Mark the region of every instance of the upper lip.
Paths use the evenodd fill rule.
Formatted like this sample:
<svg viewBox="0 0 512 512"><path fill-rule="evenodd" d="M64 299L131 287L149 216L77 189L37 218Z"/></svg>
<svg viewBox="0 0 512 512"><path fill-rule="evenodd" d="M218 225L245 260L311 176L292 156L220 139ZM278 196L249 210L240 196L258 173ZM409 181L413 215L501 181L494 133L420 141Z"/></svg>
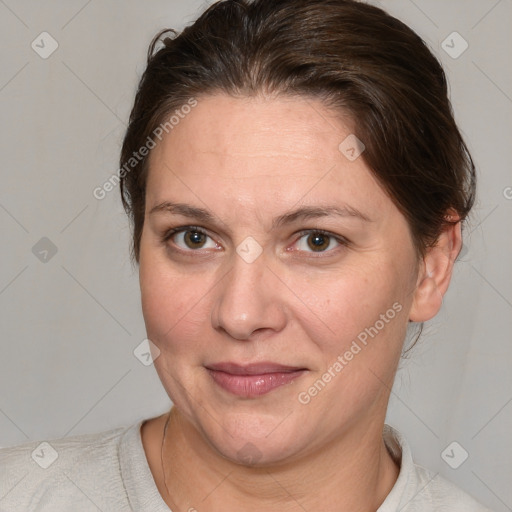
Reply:
<svg viewBox="0 0 512 512"><path fill-rule="evenodd" d="M291 372L300 370L304 370L307 368L290 366L269 362L262 362L243 365L231 362L223 362L205 366L208 369L216 371L220 371L235 375L258 375L272 373Z"/></svg>

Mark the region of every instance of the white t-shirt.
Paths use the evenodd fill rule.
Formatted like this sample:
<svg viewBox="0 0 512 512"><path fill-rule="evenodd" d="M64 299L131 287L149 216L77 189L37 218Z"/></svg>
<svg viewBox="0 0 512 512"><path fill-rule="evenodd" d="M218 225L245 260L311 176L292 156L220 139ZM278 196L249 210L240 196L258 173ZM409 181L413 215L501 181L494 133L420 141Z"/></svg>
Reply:
<svg viewBox="0 0 512 512"><path fill-rule="evenodd" d="M156 486L145 455L140 432L142 420L133 425L93 434L75 436L53 440L47 443L31 442L0 450L0 512L122 512L126 511L169 512L169 508L163 500ZM383 434L387 448L400 465L399 476L393 488L377 512L444 512L491 512L466 493L450 482L413 462L409 447L404 437L395 429L385 424Z"/></svg>

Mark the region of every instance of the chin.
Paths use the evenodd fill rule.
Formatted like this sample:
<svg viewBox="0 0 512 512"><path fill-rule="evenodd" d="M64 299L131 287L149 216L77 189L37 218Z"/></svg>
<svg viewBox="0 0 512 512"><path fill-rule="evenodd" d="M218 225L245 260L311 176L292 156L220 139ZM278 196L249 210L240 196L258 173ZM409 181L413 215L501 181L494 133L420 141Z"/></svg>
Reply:
<svg viewBox="0 0 512 512"><path fill-rule="evenodd" d="M281 463L297 454L301 445L308 446L307 436L303 421L298 421L294 413L288 413L282 414L282 406L276 414L262 413L255 410L251 412L227 412L222 414L222 420L218 422L206 413L199 413L198 427L209 444L223 457L239 464L250 466L265 466Z"/></svg>

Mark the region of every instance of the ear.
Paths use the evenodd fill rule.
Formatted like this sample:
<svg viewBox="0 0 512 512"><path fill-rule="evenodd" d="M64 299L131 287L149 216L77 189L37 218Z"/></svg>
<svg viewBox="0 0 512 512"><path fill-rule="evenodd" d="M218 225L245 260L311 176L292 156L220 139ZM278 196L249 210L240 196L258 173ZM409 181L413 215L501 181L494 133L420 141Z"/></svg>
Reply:
<svg viewBox="0 0 512 512"><path fill-rule="evenodd" d="M461 224L459 215L452 214L447 216L447 220L458 220L456 224L448 224L443 230L434 247L429 248L419 267L418 279L409 316L409 320L413 322L422 322L433 318L439 311L442 305L443 297L447 290L451 279L454 263L461 249L462 243Z"/></svg>

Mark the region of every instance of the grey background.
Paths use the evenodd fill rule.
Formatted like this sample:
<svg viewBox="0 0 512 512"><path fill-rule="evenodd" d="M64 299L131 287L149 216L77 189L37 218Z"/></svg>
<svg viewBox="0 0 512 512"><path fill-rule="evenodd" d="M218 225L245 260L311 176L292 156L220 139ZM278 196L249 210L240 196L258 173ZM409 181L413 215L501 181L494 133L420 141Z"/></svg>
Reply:
<svg viewBox="0 0 512 512"><path fill-rule="evenodd" d="M0 291L1 336L0 369L0 446L105 430L161 414L171 405L152 366L144 366L132 353L146 336L140 307L137 273L128 259L129 229L116 189L99 202L92 191L116 172L121 141L150 39L161 27L181 28L194 19L207 2L176 0L74 0L70 1L0 0L0 107L2 113L0 211L1 240ZM441 59L449 76L454 112L478 166L479 196L465 239L465 246L440 314L426 325L425 333L409 359L403 361L393 389L387 421L405 433L417 462L448 478L497 511L512 510L512 433L511 255L512 179L511 170L512 68L510 64L512 0L382 0L379 4L419 32ZM48 31L60 46L48 59L42 59L30 46L42 31ZM452 441L457 441L470 455L458 469L452 469L440 455ZM440 45L455 30L469 43L469 48L455 60ZM46 236L58 251L42 260L47 241L38 242Z"/></svg>

